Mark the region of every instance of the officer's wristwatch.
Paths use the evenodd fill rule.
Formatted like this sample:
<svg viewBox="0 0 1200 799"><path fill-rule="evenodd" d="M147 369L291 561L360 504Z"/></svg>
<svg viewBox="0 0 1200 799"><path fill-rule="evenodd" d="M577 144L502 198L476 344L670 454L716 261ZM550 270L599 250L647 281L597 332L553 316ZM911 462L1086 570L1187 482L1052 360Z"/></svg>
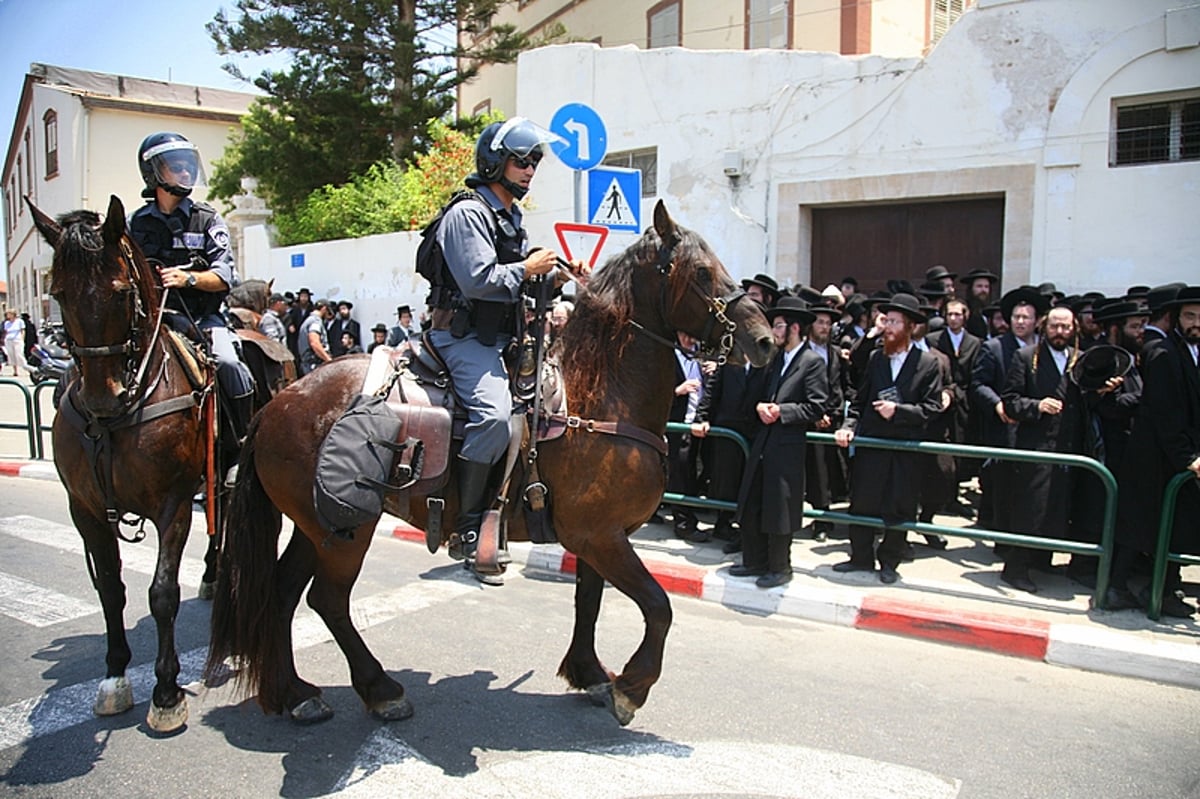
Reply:
<svg viewBox="0 0 1200 799"><path fill-rule="evenodd" d="M186 287L190 288L194 288L197 284L197 278L195 274L189 274L186 279L185 283Z"/></svg>

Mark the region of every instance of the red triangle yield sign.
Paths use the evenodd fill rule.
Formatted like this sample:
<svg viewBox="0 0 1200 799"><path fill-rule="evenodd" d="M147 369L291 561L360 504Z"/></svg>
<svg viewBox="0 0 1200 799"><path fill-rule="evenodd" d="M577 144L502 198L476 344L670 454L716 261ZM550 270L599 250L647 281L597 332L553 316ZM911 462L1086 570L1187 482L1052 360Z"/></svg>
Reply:
<svg viewBox="0 0 1200 799"><path fill-rule="evenodd" d="M555 232L564 253L565 260L583 259L593 268L609 232L609 228L603 226L566 222L556 222L554 226Z"/></svg>

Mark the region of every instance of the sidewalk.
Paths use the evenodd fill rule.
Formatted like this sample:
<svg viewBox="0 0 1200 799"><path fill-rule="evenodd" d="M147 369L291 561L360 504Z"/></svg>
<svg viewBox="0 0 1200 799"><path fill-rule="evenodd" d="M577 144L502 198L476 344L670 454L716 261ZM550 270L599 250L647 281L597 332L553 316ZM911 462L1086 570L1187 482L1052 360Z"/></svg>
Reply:
<svg viewBox="0 0 1200 799"><path fill-rule="evenodd" d="M727 567L739 561L740 555L723 555L721 540L697 545L675 538L670 524L649 524L630 538L649 570L668 593L697 598L760 616L780 615L963 646L1075 668L1200 688L1200 619L1168 619L1153 623L1140 611L1090 611L1090 590L1068 579L1059 568L1053 574L1033 573L1040 592L1032 596L999 583L1001 564L987 544L951 537L947 550L939 552L914 542L916 560L900 565L900 582L884 587L873 574L832 572L831 565L846 559L849 550L842 527L825 543L799 537L792 546L793 582L772 590L757 589L752 578L730 578ZM555 574L574 574L576 557L559 546L512 542L512 569ZM0 475L58 480L52 463L0 460ZM424 547L424 533L394 517L384 515L375 531ZM1185 589L1194 597L1200 587L1200 567L1184 568ZM962 517L937 516L935 522L952 526L969 525ZM702 530L711 515L700 513ZM1054 562L1063 564L1067 556L1059 554ZM443 552L430 559L446 558Z"/></svg>

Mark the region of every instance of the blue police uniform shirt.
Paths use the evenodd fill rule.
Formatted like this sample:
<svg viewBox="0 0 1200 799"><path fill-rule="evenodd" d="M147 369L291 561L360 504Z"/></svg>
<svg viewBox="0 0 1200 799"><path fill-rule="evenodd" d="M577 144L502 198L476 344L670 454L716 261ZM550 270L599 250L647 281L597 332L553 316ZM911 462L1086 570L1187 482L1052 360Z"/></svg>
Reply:
<svg viewBox="0 0 1200 799"><path fill-rule="evenodd" d="M500 231L492 231L496 223L491 213L472 200L454 204L447 212L438 228L438 241L449 269L460 290L467 299L507 303L516 303L519 299L525 269L522 261L506 264L499 264L497 241ZM516 231L521 231L522 214L518 205L514 203L510 212L504 210L503 204L488 186L480 186L476 190L499 216L507 215ZM523 240L520 248L522 257L527 253L527 246Z"/></svg>

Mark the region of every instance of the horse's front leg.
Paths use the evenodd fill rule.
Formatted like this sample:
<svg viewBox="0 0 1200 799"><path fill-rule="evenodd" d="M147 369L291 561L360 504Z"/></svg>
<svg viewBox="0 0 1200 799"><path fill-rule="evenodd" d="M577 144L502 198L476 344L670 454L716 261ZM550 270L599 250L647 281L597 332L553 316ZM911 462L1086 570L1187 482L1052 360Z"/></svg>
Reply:
<svg viewBox="0 0 1200 799"><path fill-rule="evenodd" d="M622 726L630 723L637 709L644 705L650 689L660 676L666 636L672 621L672 612L667 594L645 567L622 532L591 543L583 557L590 562L599 575L636 603L644 616L645 630L641 643L612 685L612 712Z"/></svg>
<svg viewBox="0 0 1200 799"><path fill-rule="evenodd" d="M106 629L106 678L101 682L93 707L95 714L103 716L120 714L130 709L134 703L131 684L126 676L126 669L132 657L124 626L123 613L126 602L126 591L121 576L121 566L117 539L110 525L103 520L93 516L72 498L69 503L71 517L84 542L89 573L102 605Z"/></svg>
<svg viewBox="0 0 1200 799"><path fill-rule="evenodd" d="M360 571L365 554L373 536L374 522L357 528L352 541L338 541L322 552L316 575L307 597L308 604L322 618L348 661L352 684L371 714L384 721L394 721L409 718L413 713L413 707L405 697L403 686L389 676L367 646L352 622L349 604L351 591Z"/></svg>
<svg viewBox="0 0 1200 799"><path fill-rule="evenodd" d="M575 593L575 619L572 640L558 671L558 675L566 680L571 687L584 690L598 703L606 703L615 676L602 665L595 651L595 629L603 596L604 580L586 560L577 558Z"/></svg>
<svg viewBox="0 0 1200 799"><path fill-rule="evenodd" d="M155 732L165 733L177 730L186 723L188 716L187 699L178 684L179 662L175 641L175 626L180 600L178 577L182 553L190 530L191 514L190 496L175 502L172 512L166 513L158 520L159 544L155 573L149 591L149 606L156 625L158 641L158 652L155 663L156 683L147 717L147 723Z"/></svg>

